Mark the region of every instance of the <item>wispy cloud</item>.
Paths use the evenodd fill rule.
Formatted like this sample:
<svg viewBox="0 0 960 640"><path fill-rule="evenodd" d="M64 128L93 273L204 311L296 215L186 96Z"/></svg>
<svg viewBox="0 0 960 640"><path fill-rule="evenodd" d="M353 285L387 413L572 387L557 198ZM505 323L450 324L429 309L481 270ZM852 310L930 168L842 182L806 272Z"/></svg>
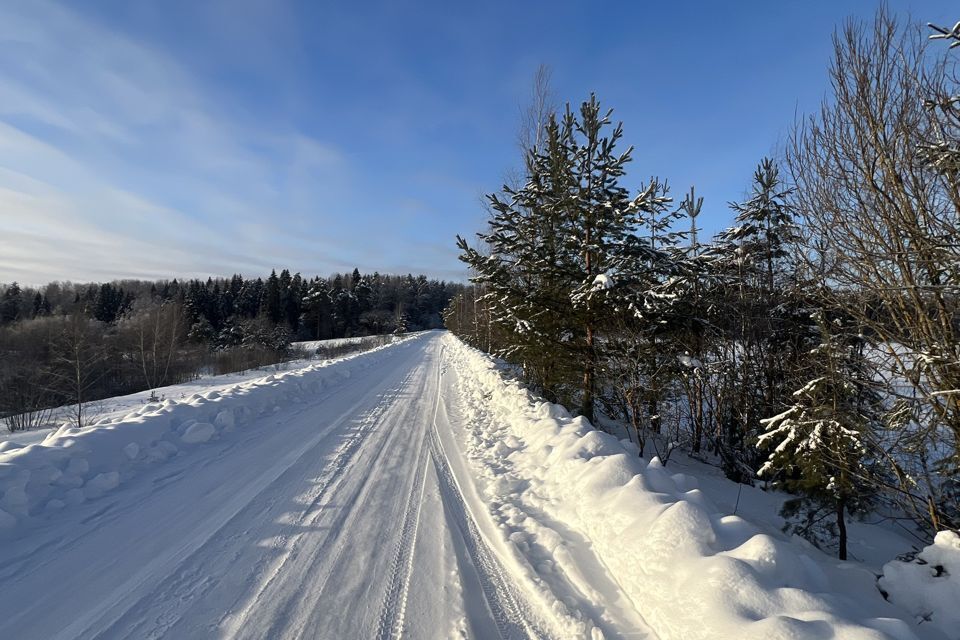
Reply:
<svg viewBox="0 0 960 640"><path fill-rule="evenodd" d="M282 118L260 123L207 85L167 51L133 39L63 5L38 1L0 5L0 46L5 68L0 81L0 281L84 280L132 276L157 277L261 272L280 265L321 272L353 266L387 269L389 237L359 239L349 223L356 201L373 202L369 194L361 193L350 156L336 146L304 132Z"/></svg>

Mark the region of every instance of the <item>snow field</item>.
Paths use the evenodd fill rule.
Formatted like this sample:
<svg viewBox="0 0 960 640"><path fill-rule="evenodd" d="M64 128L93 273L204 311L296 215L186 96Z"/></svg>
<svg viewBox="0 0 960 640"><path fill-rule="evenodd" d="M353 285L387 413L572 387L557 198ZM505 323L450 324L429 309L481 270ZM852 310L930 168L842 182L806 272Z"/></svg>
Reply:
<svg viewBox="0 0 960 640"><path fill-rule="evenodd" d="M398 345L401 341L372 350L233 385L225 389L196 393L180 401L170 399L145 405L121 417L102 419L92 426L80 429L64 426L52 432L40 443L24 446L8 440L0 444L0 531L11 535L31 521L68 507L101 498L135 475L140 468L162 462L255 421L259 417L279 411L281 406L304 401L321 390L349 378L359 370L375 366L384 357L382 351Z"/></svg>
<svg viewBox="0 0 960 640"><path fill-rule="evenodd" d="M671 473L656 459L645 463L631 444L596 430L581 418L572 418L564 408L537 400L517 384L503 379L489 358L448 335L448 351L459 373L458 388L472 418L467 421L466 450L503 537L525 557L541 559L533 568L548 589L561 582L590 597L605 589L612 597L587 599L609 603L606 610L587 611L600 631L610 619L633 607L659 638L836 638L851 639L943 637L934 626L913 624L907 611L883 599L873 573L857 564L836 562L800 540L770 535L745 519L719 511L700 491L695 477ZM584 562L583 547L591 549L598 563ZM625 594L629 602L616 602L616 593ZM551 573L563 575L563 580L551 581ZM554 589L562 603L565 598L561 589Z"/></svg>

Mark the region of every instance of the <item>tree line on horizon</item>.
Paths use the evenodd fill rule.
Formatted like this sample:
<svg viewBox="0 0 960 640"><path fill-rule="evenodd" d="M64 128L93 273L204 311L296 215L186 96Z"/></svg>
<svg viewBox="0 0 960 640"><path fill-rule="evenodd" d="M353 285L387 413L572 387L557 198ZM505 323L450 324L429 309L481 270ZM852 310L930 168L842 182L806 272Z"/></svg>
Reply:
<svg viewBox="0 0 960 640"><path fill-rule="evenodd" d="M55 281L40 288L0 285L0 418L12 432L48 423L53 407L71 405L70 420L82 427L91 421L90 401L184 382L205 373L220 374L273 364L304 354L291 349L291 342L396 333L442 327L441 311L463 286L418 275L363 275L358 271L306 279L285 269L266 278L219 278L151 281L135 280L81 284Z"/></svg>
<svg viewBox="0 0 960 640"><path fill-rule="evenodd" d="M910 527L919 539L929 540L937 530L960 528L960 129L960 103L949 48L932 48L916 25L902 26L883 8L872 23L850 21L834 35L834 58L829 70L832 90L818 113L798 121L780 156L758 163L746 200L729 204L735 223L711 238L701 239L698 220L704 205L693 189L677 202L663 181L653 178L632 191L624 186L634 149L622 147L623 128L592 94L578 109L553 107L539 75L523 131L524 173L489 198L489 225L473 244L458 237L461 259L470 267L472 286L454 296L445 312L445 326L469 343L500 357L545 399L572 407L600 429L623 425L642 453L658 455L665 464L678 448L717 464L736 482L770 482L795 494L784 506L785 528L846 557L846 520L870 513ZM934 28L933 37L960 44L960 27Z"/></svg>

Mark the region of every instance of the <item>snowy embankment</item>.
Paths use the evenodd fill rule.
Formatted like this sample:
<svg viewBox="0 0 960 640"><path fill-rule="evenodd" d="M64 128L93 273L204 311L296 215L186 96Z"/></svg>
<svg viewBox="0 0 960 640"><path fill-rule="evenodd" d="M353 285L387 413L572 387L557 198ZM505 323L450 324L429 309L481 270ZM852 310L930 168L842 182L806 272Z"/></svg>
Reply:
<svg viewBox="0 0 960 640"><path fill-rule="evenodd" d="M585 591L612 579L660 638L944 638L935 625L916 625L909 612L883 599L873 573L859 564L838 562L814 549L780 535L772 535L743 518L722 512L697 487L696 477L668 472L656 458L648 463L638 457L634 445L598 431L581 418L572 418L563 407L539 401L515 382L504 380L491 359L451 337L446 338L458 375L458 389L469 414L465 428L466 452L480 481L479 487L506 540L525 557L535 544L547 552L539 574L559 571ZM583 575L583 567L576 560L577 547L589 547L603 565L599 575Z"/></svg>
<svg viewBox="0 0 960 640"><path fill-rule="evenodd" d="M377 334L344 338L337 338L321 340L303 341L291 343L291 347L312 354L324 351L350 347L366 349L384 345L385 343L426 334L432 330L419 331L406 333L402 337L391 333L385 334Z"/></svg>
<svg viewBox="0 0 960 640"><path fill-rule="evenodd" d="M394 341L403 338L387 335L299 342L290 345L305 355L304 357L227 374L202 374L194 380L84 403L85 422L89 424L111 423L139 409L144 405L169 398L182 401L193 394L228 389L238 383L262 378L267 375L301 368L312 362L327 359L341 358L349 353L353 354L383 346L378 340L388 339ZM52 432L73 415L74 405L65 405L52 410L46 425L24 431L9 432L0 428L0 452L14 448L42 442ZM346 347L357 348L334 353L317 354L318 349L329 350L340 350ZM426 332L407 333L404 338L416 337Z"/></svg>
<svg viewBox="0 0 960 640"><path fill-rule="evenodd" d="M295 342L291 343L291 347L303 349L309 352L313 352L322 347L340 347L348 345L352 345L361 344L365 341L388 336L361 336L346 338L340 338Z"/></svg>
<svg viewBox="0 0 960 640"><path fill-rule="evenodd" d="M301 402L324 387L350 377L355 371L375 366L381 357L377 354L404 341L400 341L383 347L331 361L306 365L300 368L193 394L179 401L171 398L144 405L122 416L103 418L93 426L80 429L65 426L49 433L42 442L24 446L10 441L0 444L0 532L20 527L71 506L100 498L137 474L138 469L161 462L254 421L258 417L280 410L281 405Z"/></svg>

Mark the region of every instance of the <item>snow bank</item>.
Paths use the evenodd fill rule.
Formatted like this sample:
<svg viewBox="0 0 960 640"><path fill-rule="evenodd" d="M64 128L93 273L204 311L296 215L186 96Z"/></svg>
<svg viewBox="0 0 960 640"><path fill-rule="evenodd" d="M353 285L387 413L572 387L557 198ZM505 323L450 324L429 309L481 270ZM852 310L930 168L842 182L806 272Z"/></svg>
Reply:
<svg viewBox="0 0 960 640"><path fill-rule="evenodd" d="M47 516L64 508L100 498L130 479L144 466L158 463L220 437L236 428L256 423L258 416L270 414L291 403L306 401L324 388L351 377L353 371L375 366L388 354L384 352L417 338L410 338L376 349L233 385L225 389L196 393L179 402L171 399L145 405L119 418L104 418L94 426L81 429L64 426L50 433L42 442L24 446L7 441L0 451L0 531L14 530L33 519Z"/></svg>
<svg viewBox="0 0 960 640"><path fill-rule="evenodd" d="M508 544L548 547L550 564L577 582L576 546L590 548L605 568L604 574L588 581L597 584L612 580L620 587L660 638L833 638L856 639L943 637L905 621L907 612L884 600L876 586L876 575L858 565L835 561L800 540L771 535L740 517L721 512L699 491L695 477L671 473L656 458L648 463L638 457L635 446L593 429L583 418L572 418L563 407L539 401L514 382L503 379L489 358L451 337L445 339L458 376L457 385L468 407L466 451L480 479L481 489Z"/></svg>
<svg viewBox="0 0 960 640"><path fill-rule="evenodd" d="M960 536L950 531L943 531L938 533L933 543L918 554L912 562L893 561L885 565L879 583L881 588L887 593L890 600L902 606L912 613L918 622L929 622L938 627L953 640L960 639Z"/></svg>
<svg viewBox="0 0 960 640"><path fill-rule="evenodd" d="M291 347L303 349L312 352L321 347L337 347L349 345L361 344L363 341L381 337L382 336L356 336L358 337L328 339L324 340L301 341L291 343Z"/></svg>
<svg viewBox="0 0 960 640"><path fill-rule="evenodd" d="M347 338L340 338L294 342L290 346L301 349L312 353L316 351L320 348L325 348L340 347L348 345L360 345L366 343L375 343L382 340L396 340L398 338L392 334L373 334L375 335L359 336ZM414 337L428 333L428 331L409 332L403 337Z"/></svg>

